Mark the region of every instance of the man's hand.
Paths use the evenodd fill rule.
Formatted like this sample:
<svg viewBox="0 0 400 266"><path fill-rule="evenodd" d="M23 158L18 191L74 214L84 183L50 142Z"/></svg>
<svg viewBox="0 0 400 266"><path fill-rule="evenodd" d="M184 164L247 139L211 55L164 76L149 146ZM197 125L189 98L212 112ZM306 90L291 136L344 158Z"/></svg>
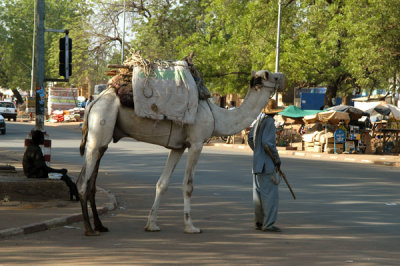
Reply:
<svg viewBox="0 0 400 266"><path fill-rule="evenodd" d="M62 173L60 174L66 175L68 171L68 170L64 168L63 169L62 168L60 172Z"/></svg>

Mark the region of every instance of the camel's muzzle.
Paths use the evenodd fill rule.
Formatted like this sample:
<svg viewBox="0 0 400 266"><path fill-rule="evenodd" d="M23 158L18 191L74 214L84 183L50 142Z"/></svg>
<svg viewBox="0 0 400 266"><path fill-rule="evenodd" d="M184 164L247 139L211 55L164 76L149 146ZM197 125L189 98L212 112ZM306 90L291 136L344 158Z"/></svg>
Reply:
<svg viewBox="0 0 400 266"><path fill-rule="evenodd" d="M286 79L285 74L281 73L282 72L279 72L271 74L271 78L270 79L274 80L275 84L275 90L282 91L284 90L286 82Z"/></svg>

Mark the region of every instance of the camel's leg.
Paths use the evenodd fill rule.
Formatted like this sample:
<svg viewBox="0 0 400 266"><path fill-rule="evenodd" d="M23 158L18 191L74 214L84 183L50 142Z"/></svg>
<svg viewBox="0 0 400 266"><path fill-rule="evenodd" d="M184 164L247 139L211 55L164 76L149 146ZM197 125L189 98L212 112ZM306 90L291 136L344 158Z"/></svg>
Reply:
<svg viewBox="0 0 400 266"><path fill-rule="evenodd" d="M90 224L88 216L87 201L90 201L94 218L95 230L99 229L104 230L97 213L95 201L95 185L100 161L112 138L118 111L118 105L112 95L104 95L96 102L94 102L89 114L86 118L88 125L88 129L86 145L85 165L78 180L77 185L81 200L81 204L84 221L85 230L85 234L89 236L98 235L98 231L93 230Z"/></svg>
<svg viewBox="0 0 400 266"><path fill-rule="evenodd" d="M87 200L87 195L86 193L84 197L80 196L80 200L82 211L83 219L85 230L85 235L88 236L94 236L99 235L99 233L94 231L91 226L89 217L88 213Z"/></svg>
<svg viewBox="0 0 400 266"><path fill-rule="evenodd" d="M106 150L107 149L102 149L100 152L100 157L97 162L95 168L96 177L94 177L89 181L94 183L90 185L91 189L91 190L88 197L90 202L91 208L92 209L95 231L102 232L106 232L110 231L104 226L103 225L100 219L98 214L95 200L96 188L96 179L99 167L100 160Z"/></svg>
<svg viewBox="0 0 400 266"><path fill-rule="evenodd" d="M92 228L90 223L90 219L89 219L87 202L88 198L88 194L86 190L83 194L81 190L80 192L79 190L81 207L82 211L83 221L85 229L85 234L88 235L95 235L95 233ZM78 180L80 180L85 174L85 166L83 166Z"/></svg>
<svg viewBox="0 0 400 266"><path fill-rule="evenodd" d="M195 168L197 164L203 145L202 143L198 143L192 144L188 151L187 163L186 168L183 184L184 209L184 222L185 226L184 233L201 233L200 229L193 226L191 216L191 197L193 190L193 180Z"/></svg>
<svg viewBox="0 0 400 266"><path fill-rule="evenodd" d="M157 224L157 213L159 208L161 197L167 190L169 185L171 176L185 149L181 149L179 150L171 150L168 157L166 164L162 173L157 183L156 188L156 194L154 202L149 215L147 223L145 227L145 231L161 231Z"/></svg>
<svg viewBox="0 0 400 266"><path fill-rule="evenodd" d="M85 229L85 235L90 236L95 236L100 234L97 232L105 232L109 230L102 225L97 212L95 201L96 186L95 182L97 177L100 160L107 148L107 147L98 148L93 150L89 149L87 150L85 168L85 174L78 179L78 184L82 210ZM87 203L89 199L93 215L95 229L94 231L89 222ZM94 154L97 155L97 160L92 159ZM90 177L87 179L88 174L90 169Z"/></svg>
<svg viewBox="0 0 400 266"><path fill-rule="evenodd" d="M90 203L93 215L93 216L95 231L102 232L107 232L109 231L107 227L103 226L98 214L96 205L95 201L96 187L95 185L92 189L94 188L94 191L91 192L89 198Z"/></svg>

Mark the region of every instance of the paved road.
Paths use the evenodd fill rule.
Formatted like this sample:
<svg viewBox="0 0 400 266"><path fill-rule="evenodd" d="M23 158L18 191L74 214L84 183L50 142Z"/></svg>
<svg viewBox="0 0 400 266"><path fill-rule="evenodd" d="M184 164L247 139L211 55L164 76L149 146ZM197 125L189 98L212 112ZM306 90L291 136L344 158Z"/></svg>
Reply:
<svg viewBox="0 0 400 266"><path fill-rule="evenodd" d="M399 265L400 257L399 248L400 186L398 168L369 165L283 158L283 166L298 199L293 201L286 187L280 186L280 211L277 225L283 229L283 233L273 234L256 231L251 227L253 222L250 173L251 155L246 152L219 151L213 148L205 148L197 168L192 205L194 224L203 229L203 233L196 235L183 234L183 210L181 186L185 157L178 167L161 205L159 221L162 231L157 233L147 233L143 229L154 195L154 187L168 153L164 148L124 139L119 143L111 145L103 159L100 168L99 185L115 193L120 207L101 218L110 231L98 237L84 237L81 223L74 224L72 228L58 228L53 230L0 240L0 264L28 263L33 264L98 264L107 265L116 263L127 264L190 264L311 265ZM66 162L77 172L82 159L78 155L80 132L62 127L46 127L53 141L52 157L57 163ZM19 146L31 126L10 122L5 140L0 135L0 148L23 151Z"/></svg>

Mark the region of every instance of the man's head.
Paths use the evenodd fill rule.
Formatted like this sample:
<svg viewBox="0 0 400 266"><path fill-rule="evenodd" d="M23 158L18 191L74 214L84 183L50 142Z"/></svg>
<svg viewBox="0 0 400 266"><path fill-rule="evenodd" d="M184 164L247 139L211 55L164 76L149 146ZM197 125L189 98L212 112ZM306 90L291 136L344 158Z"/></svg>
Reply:
<svg viewBox="0 0 400 266"><path fill-rule="evenodd" d="M33 130L31 136L32 134L32 143L36 145L40 145L44 143L44 135L42 131L38 130Z"/></svg>

